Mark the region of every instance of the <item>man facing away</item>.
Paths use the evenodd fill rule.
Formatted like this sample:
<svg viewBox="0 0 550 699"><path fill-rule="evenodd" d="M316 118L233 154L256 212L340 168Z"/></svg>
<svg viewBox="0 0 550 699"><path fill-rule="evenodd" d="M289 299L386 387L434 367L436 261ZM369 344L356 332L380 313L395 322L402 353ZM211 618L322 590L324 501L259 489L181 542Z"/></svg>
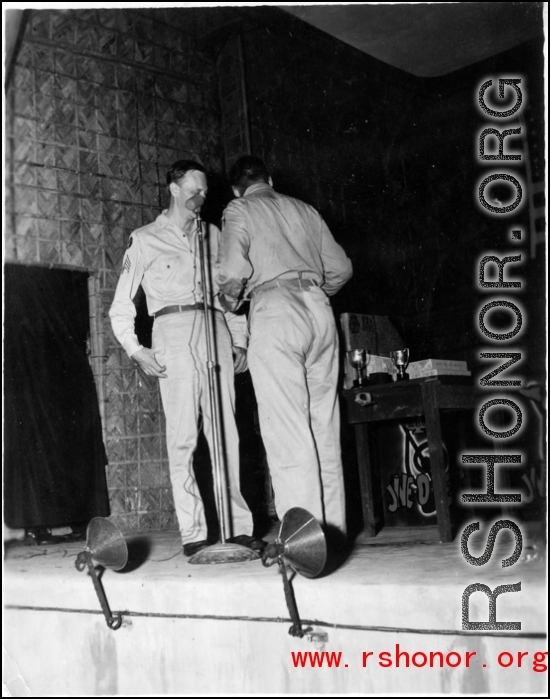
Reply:
<svg viewBox="0 0 550 699"><path fill-rule="evenodd" d="M205 283L201 276L196 214L185 205L195 195L206 197L208 184L204 167L193 161L183 160L175 163L168 172L167 181L171 197L169 208L153 222L133 232L129 239L121 274L109 314L115 336L129 355L145 373L159 379L162 403L166 419L166 437L173 497L185 555L190 556L215 541L208 540L204 508L193 470L193 457L197 444L200 412L211 455L213 451L212 417L209 398L203 298ZM247 338L246 319L221 310L216 288L214 301L221 404L229 495L229 506L234 535L227 540L261 551L265 543L252 537L253 523L251 513L239 490L239 442L235 419L234 372L246 371L246 350ZM149 314L154 316L152 350L141 346L135 333L136 308L132 300L141 284L145 292ZM216 256L220 232L214 225L208 225L211 265Z"/></svg>
<svg viewBox="0 0 550 699"><path fill-rule="evenodd" d="M301 201L276 192L263 162L255 156L244 156L233 165L228 176L236 198L226 207L218 255L216 280L226 306L235 309L242 298L250 298L248 362L258 403L260 426L273 484L277 514L281 519L291 507L304 507L319 521L346 533L345 501L340 442L340 420L337 387L339 357L336 325L328 297L336 293L352 276L352 265L341 246L337 244L324 221L314 208Z"/></svg>

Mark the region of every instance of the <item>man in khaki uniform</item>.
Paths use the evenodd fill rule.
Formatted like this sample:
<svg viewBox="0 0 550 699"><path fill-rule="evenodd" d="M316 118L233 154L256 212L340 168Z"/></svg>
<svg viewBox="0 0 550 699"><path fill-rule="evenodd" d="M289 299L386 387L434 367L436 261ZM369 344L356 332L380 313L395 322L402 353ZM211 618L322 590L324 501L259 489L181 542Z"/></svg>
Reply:
<svg viewBox="0 0 550 699"><path fill-rule="evenodd" d="M280 519L291 507L303 507L322 522L346 532L345 502L339 430L340 420L337 392L338 364L338 341L334 317L328 297L338 291L352 276L352 264L317 211L303 202L275 192L264 162L253 156L243 156L230 170L230 182L236 197L225 210L217 264L216 280L227 307L236 308L242 298L250 298L248 362L258 403L260 426L275 492L275 506Z"/></svg>
<svg viewBox="0 0 550 699"><path fill-rule="evenodd" d="M203 504L193 472L193 454L197 446L199 413L202 413L205 436L213 453L212 421L209 398L203 301L204 282L201 275L196 215L185 206L194 195L207 196L207 179L203 166L193 161L177 161L168 172L167 179L171 197L170 207L152 223L134 231L130 237L114 299L109 313L115 335L129 356L137 362L146 374L159 378L162 402L166 418L166 435L173 496L185 554L189 556L208 545L206 524ZM246 371L246 352L247 336L246 319L224 311L219 304L217 288L215 294L217 348L220 371L220 388L228 477L230 511L234 535L229 541L260 550L265 543L252 537L253 522L251 513L240 492L239 479L239 441L235 420L234 372ZM146 294L148 311L154 318L152 350L141 346L133 329L136 311L132 300L141 284ZM217 253L220 231L210 224L208 230L211 264Z"/></svg>

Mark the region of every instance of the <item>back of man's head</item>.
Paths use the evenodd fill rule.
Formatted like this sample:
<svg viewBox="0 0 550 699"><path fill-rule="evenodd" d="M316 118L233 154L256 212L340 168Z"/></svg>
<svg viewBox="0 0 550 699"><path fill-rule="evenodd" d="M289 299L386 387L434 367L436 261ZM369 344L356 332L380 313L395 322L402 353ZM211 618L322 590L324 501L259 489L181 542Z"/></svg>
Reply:
<svg viewBox="0 0 550 699"><path fill-rule="evenodd" d="M250 185L260 182L268 183L270 176L264 163L260 158L251 155L247 155L239 158L231 167L229 173L229 182L232 187L239 190L241 196Z"/></svg>
<svg viewBox="0 0 550 699"><path fill-rule="evenodd" d="M188 160L181 160L174 163L168 171L167 174L167 184L169 187L172 182L178 183L189 171L195 170L206 173L205 167L196 161Z"/></svg>

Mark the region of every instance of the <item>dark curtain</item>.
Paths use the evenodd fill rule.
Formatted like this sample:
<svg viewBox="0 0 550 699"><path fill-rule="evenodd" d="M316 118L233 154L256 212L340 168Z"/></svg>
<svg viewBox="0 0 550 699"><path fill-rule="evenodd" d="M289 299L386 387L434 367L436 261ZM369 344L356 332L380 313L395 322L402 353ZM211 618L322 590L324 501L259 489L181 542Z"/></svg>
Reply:
<svg viewBox="0 0 550 699"><path fill-rule="evenodd" d="M108 516L110 512L105 471L107 461L103 443L97 397L92 371L87 359L86 344L89 328L87 274L81 272L14 265L5 265L4 365L5 407L4 434L4 518L9 527L57 526L86 521L95 516Z"/></svg>

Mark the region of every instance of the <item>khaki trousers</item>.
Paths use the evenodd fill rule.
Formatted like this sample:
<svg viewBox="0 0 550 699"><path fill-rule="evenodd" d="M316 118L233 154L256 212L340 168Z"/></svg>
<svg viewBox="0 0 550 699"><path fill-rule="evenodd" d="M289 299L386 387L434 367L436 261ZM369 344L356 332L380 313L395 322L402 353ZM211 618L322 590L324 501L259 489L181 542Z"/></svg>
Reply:
<svg viewBox="0 0 550 699"><path fill-rule="evenodd" d="M337 392L338 370L338 341L334 317L328 298L319 287L304 289L282 285L259 292L252 298L250 312L250 340L248 361L259 409L260 427L270 469L275 496L275 506L280 520L291 507L304 507L321 522L346 532L345 501L340 441L340 418Z"/></svg>
<svg viewBox="0 0 550 699"><path fill-rule="evenodd" d="M213 450L212 419L209 396L204 314L201 310L165 315L155 319L153 330L153 347L158 364L166 367L167 378L159 378L161 395L166 421L166 438L174 502L183 544L207 539L207 531L204 508L193 470L193 455L196 449L199 431L199 410L202 414L204 431L212 456ZM252 535L253 525L252 515L240 491L239 464L239 439L234 417L235 405L233 356L230 335L222 314L216 312L216 336L220 371L219 377L230 513L233 531L226 533L228 537L244 534Z"/></svg>

